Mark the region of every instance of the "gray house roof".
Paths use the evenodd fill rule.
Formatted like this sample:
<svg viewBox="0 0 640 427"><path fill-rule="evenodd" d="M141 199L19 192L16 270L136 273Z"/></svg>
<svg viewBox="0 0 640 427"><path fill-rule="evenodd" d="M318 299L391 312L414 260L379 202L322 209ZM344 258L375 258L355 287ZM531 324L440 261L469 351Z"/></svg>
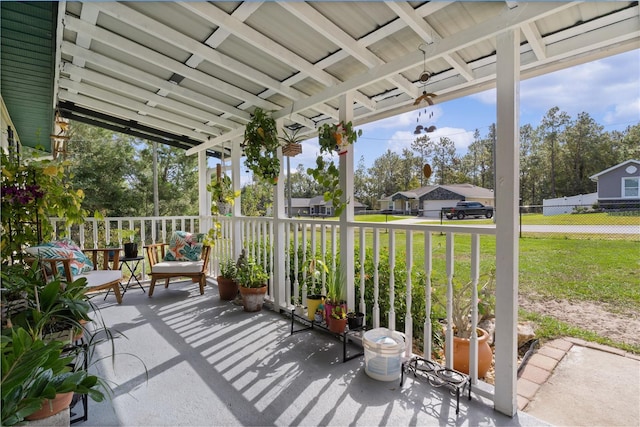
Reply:
<svg viewBox="0 0 640 427"><path fill-rule="evenodd" d="M297 199L300 200L306 200L309 202L305 205L294 205L293 200L292 198L292 206L304 207L313 206L321 206L332 207L332 202L328 200L328 202L324 200L323 196L316 196L310 199ZM367 206L356 200L352 200L354 208L363 208Z"/></svg>
<svg viewBox="0 0 640 427"><path fill-rule="evenodd" d="M435 185L423 187L409 191L403 191L395 193L388 197L381 199L383 201L402 199L414 200L423 199L428 199L428 194L439 189L443 189L466 198L494 198L494 194L492 190L470 184L450 184L448 185Z"/></svg>
<svg viewBox="0 0 640 427"><path fill-rule="evenodd" d="M630 164L635 164L640 170L640 161L638 160L637 160L632 159L628 160L611 167L591 176L590 177L591 180L597 182L599 177L624 166Z"/></svg>

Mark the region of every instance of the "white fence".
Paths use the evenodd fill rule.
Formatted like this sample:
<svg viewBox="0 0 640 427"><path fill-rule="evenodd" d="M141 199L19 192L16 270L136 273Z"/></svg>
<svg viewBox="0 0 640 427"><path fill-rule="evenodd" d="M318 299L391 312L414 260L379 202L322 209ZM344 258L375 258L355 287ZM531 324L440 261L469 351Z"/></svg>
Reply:
<svg viewBox="0 0 640 427"><path fill-rule="evenodd" d="M591 193L589 194L543 200L543 215L547 216L572 213L576 206L581 206L590 207L598 201L597 193Z"/></svg>

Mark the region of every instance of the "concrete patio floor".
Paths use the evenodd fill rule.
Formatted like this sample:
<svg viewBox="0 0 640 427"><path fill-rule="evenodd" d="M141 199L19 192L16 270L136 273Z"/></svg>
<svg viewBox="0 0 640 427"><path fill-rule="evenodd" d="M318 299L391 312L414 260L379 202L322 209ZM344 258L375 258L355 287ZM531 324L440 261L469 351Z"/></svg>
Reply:
<svg viewBox="0 0 640 427"><path fill-rule="evenodd" d="M172 283L168 290L159 286L151 299L137 287L126 292L122 305L117 305L112 296L103 301L102 295L94 298L106 325L127 337L116 339L115 370L110 357L95 364L92 368L111 382L114 391L113 400L100 403L89 402L89 420L78 425L89 426L144 426L335 425L541 425L545 423L524 412L510 418L492 410L491 403L474 395L471 401L461 397L459 416L455 412L455 398L445 390L432 388L409 377L401 389L398 381L382 382L369 378L365 373L363 356L342 364L341 343L332 336L316 330L289 335L290 320L278 313L264 309L258 313L245 313L241 307L219 299L216 285L207 286L204 295L200 296L194 283ZM97 351L105 356L111 350L101 345Z"/></svg>

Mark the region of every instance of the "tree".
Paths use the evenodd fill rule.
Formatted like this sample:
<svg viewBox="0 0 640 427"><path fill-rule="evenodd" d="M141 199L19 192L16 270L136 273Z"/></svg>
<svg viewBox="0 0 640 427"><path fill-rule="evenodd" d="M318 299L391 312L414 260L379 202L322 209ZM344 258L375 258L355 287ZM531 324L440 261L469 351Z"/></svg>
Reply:
<svg viewBox="0 0 640 427"><path fill-rule="evenodd" d="M372 195L378 200L383 196L388 196L398 191L406 190L401 185L402 180L400 174L400 166L401 160L399 155L388 150L384 154L375 160L372 167L367 171L371 177Z"/></svg>
<svg viewBox="0 0 640 427"><path fill-rule="evenodd" d="M367 206L372 207L375 205L375 197L372 201L370 190L370 181L365 163L364 156L361 156L358 163L356 170L354 172L354 198Z"/></svg>
<svg viewBox="0 0 640 427"><path fill-rule="evenodd" d="M241 213L245 216L263 216L268 214L273 204L273 185L265 180L259 179L241 188Z"/></svg>
<svg viewBox="0 0 640 427"><path fill-rule="evenodd" d="M139 168L133 137L77 122L73 122L69 125L72 130L72 135L69 142L71 167L71 182L74 187L83 189L85 196L82 207L90 212L99 211L105 216L134 216L142 214L140 210L140 196L134 187L135 173Z"/></svg>
<svg viewBox="0 0 640 427"><path fill-rule="evenodd" d="M540 131L543 139L544 149L546 152L547 161L549 166L549 173L550 185L549 196L553 198L557 197L557 191L556 184L557 178L556 174L558 165L558 153L563 143L563 132L570 119L567 113L559 111L557 106L551 108L543 118L540 127Z"/></svg>
<svg viewBox="0 0 640 427"><path fill-rule="evenodd" d="M441 137L438 142L439 143L434 144L433 157L434 168L437 176L437 182L441 185L454 183L452 170L456 157L456 152L454 142L450 139L446 137Z"/></svg>
<svg viewBox="0 0 640 427"><path fill-rule="evenodd" d="M306 173L306 169L303 164L299 164L296 169L291 175L291 179L292 197L299 198L310 198L320 194L317 184L313 178Z"/></svg>

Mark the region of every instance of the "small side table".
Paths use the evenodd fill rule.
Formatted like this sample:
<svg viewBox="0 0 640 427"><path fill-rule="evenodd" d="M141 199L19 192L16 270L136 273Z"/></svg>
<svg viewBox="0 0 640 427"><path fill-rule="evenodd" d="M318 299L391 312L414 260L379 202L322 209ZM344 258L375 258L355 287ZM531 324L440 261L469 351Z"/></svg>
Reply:
<svg viewBox="0 0 640 427"><path fill-rule="evenodd" d="M123 296L132 284L132 280L135 280L135 285L136 283L145 294L146 292L139 281L137 277L135 272L141 260L145 260L143 256L137 256L135 257L126 257L120 258L120 270L124 266L126 266L130 273L130 277L124 287Z"/></svg>

